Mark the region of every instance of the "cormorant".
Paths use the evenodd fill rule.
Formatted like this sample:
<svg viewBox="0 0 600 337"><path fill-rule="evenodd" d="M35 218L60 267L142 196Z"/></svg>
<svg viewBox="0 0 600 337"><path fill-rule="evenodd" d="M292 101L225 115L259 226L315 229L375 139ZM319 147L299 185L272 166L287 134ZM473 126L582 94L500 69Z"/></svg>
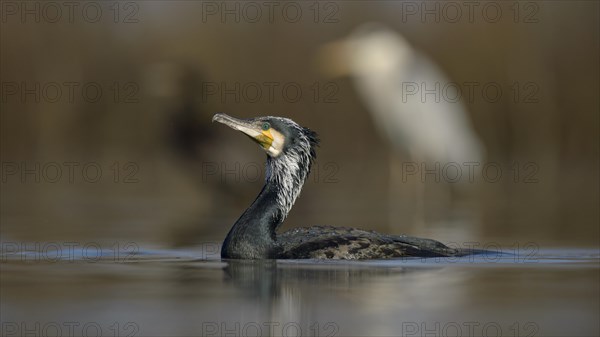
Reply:
<svg viewBox="0 0 600 337"><path fill-rule="evenodd" d="M319 226L307 228L296 228L277 235L277 230L287 216L300 192L316 157L315 149L319 142L317 135L314 131L299 125L290 119L270 116L247 119L237 119L222 113L216 113L212 120L226 125L245 134L257 143L267 153L265 185L251 206L243 213L230 230L222 246L221 253L222 258L237 259L377 259L410 256L430 257L435 256L454 256L466 254L463 250L450 248L437 241L400 235L388 235L375 232L343 227Z"/></svg>

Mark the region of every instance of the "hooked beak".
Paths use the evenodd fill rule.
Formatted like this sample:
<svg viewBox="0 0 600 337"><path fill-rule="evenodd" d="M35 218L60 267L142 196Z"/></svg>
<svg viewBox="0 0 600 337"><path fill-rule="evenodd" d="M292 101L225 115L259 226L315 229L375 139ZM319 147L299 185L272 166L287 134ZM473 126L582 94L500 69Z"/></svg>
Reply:
<svg viewBox="0 0 600 337"><path fill-rule="evenodd" d="M212 121L215 122L215 121L226 125L235 130L240 131L248 136L253 140L263 147L263 149L268 150L273 142L273 138L270 132L264 132L261 128L260 124L255 124L253 120L249 120L239 119L229 116L223 113L218 113L213 116Z"/></svg>

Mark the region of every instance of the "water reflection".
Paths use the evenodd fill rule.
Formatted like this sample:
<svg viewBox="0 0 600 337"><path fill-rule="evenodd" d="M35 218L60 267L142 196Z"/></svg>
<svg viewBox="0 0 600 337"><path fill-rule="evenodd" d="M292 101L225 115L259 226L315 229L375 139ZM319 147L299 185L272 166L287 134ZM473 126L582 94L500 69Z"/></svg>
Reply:
<svg viewBox="0 0 600 337"><path fill-rule="evenodd" d="M299 292L305 291L310 292L312 287L316 284L330 284L339 289L344 287L348 289L358 284L371 282L375 279L408 273L422 271L428 269L420 268L388 267L387 268L375 267L366 264L362 266L345 262L337 263L319 261L299 262L295 261L291 262L272 260L259 261L245 260L228 260L224 272L226 282L230 282L247 297L265 300L272 298L279 298L291 292L290 288L296 288Z"/></svg>
<svg viewBox="0 0 600 337"><path fill-rule="evenodd" d="M2 336L21 335L24 327L38 330L42 336L44 327L53 322L63 327L63 335L68 335L64 323L77 322L76 332L90 322L97 324L105 336L126 336L133 332L138 336L216 336L221 335L270 336L424 335L427 330L432 335L496 335L495 330L504 335L597 335L598 297L598 265L600 254L597 249L543 249L537 252L536 259L516 259L514 254L505 254L499 257L481 255L456 259L417 258L379 261L223 261L216 256L203 255L204 248L185 250L140 250L140 254L126 261L114 260L111 255L99 260L23 261L18 254L1 257Z"/></svg>

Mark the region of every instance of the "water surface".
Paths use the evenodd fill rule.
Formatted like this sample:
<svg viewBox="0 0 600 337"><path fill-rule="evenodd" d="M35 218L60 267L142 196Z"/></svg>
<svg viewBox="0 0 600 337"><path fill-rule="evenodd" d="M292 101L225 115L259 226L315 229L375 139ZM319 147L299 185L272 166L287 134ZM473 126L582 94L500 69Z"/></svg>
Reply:
<svg viewBox="0 0 600 337"><path fill-rule="evenodd" d="M2 335L69 336L197 336L237 335L246 336L358 336L362 335L395 336L598 336L600 254L598 250L569 248L510 251L458 258L411 258L371 261L324 261L302 260L272 261L222 261L218 256L218 247L202 246L184 249L131 249L123 245L94 256L88 247L58 254L47 247L45 252L29 249L13 251L11 246L4 246L0 278L1 284Z"/></svg>

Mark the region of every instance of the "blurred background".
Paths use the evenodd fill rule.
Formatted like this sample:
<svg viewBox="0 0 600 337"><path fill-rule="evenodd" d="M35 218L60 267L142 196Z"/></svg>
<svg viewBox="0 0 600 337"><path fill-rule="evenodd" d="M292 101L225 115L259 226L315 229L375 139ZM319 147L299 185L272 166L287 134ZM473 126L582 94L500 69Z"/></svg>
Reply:
<svg viewBox="0 0 600 337"><path fill-rule="evenodd" d="M71 9L63 3L2 2L1 47L1 236L3 241L133 240L145 244L170 247L220 241L262 187L264 153L243 136L210 121L216 111L246 118L262 115L286 116L318 132L322 141L312 173L284 228L314 225L353 226L399 234L432 237L443 242L492 241L507 245L530 242L552 246L598 246L599 233L599 58L598 1L490 2L471 8L461 3L425 2L282 2L270 7L260 3L183 1L85 2ZM331 49L355 38L365 23L376 23L401 39L414 63L407 63L412 75L392 77L392 83L440 85L432 94L410 93L412 112L446 107L454 111L447 121L462 120L453 132L459 140L467 137L480 144L473 182L464 163L460 179L443 169L451 160L427 157L419 147L420 138L410 139L411 119L400 123L392 117L407 109L396 100L407 93L374 82L371 93L364 85L367 80L347 61L365 47ZM436 126L425 123L417 134L435 136ZM386 64L376 57L366 65ZM458 88L463 95L457 101L452 90ZM432 76L422 80L420 69ZM391 97L390 105L377 104ZM382 74L399 71L393 66Z"/></svg>

